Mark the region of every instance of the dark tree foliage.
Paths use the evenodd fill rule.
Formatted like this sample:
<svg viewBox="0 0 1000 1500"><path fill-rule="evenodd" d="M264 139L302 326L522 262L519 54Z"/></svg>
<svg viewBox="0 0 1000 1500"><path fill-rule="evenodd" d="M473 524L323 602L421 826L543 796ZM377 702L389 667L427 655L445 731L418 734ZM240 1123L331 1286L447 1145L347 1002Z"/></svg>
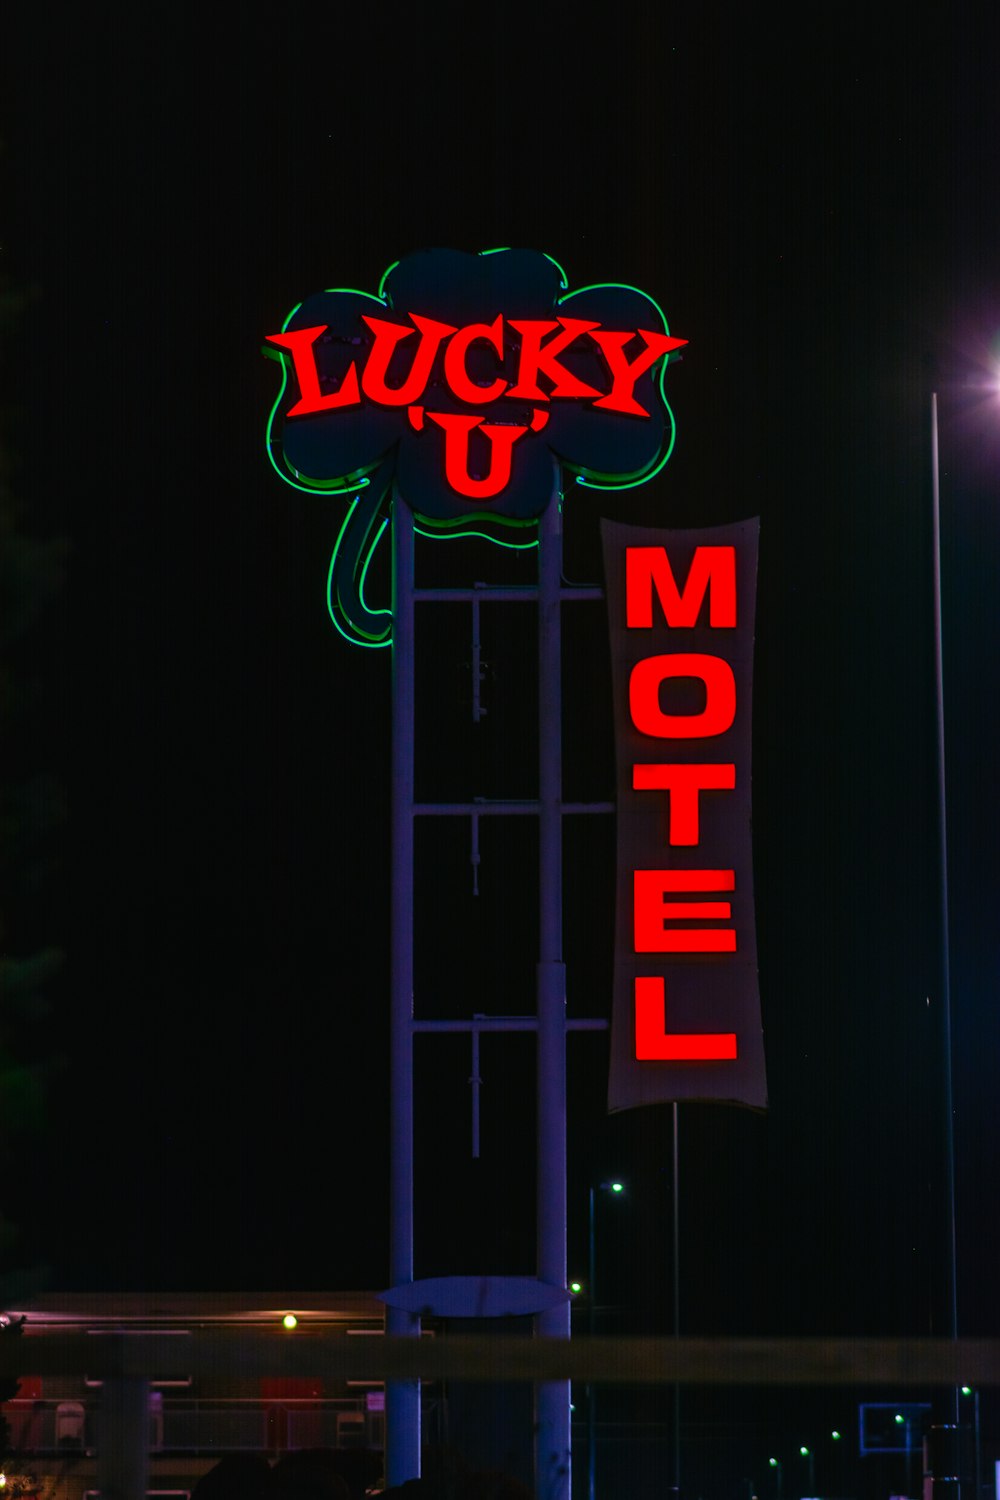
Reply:
<svg viewBox="0 0 1000 1500"><path fill-rule="evenodd" d="M0 1351L5 1352L12 1340L20 1337L23 1319L8 1319L5 1315L0 1324ZM0 1374L0 1407L17 1395L20 1385L17 1378ZM0 1462L8 1455L10 1433L8 1424L0 1414Z"/></svg>
<svg viewBox="0 0 1000 1500"><path fill-rule="evenodd" d="M18 496L17 434L19 417L11 353L29 296L0 275L0 340L3 352L3 396L0 400L0 1184L0 1336L5 1342L19 1333L19 1321L6 1318L5 1310L36 1288L43 1276L37 1249L19 1211L20 1185L40 1170L45 1148L46 1100L61 1063L51 1044L54 995L63 960L59 888L66 800L62 761L65 739L57 730L60 714L58 601L64 583L66 544L53 528L51 517L34 517ZM0 1377L0 1404L15 1394L17 1382ZM0 1417L0 1450L7 1446L8 1426Z"/></svg>

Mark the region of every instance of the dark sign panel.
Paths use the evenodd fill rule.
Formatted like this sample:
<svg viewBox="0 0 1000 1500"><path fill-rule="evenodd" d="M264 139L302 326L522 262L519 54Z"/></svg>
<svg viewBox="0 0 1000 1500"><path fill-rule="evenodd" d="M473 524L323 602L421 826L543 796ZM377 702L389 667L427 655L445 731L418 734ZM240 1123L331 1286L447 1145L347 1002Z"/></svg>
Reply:
<svg viewBox="0 0 1000 1500"><path fill-rule="evenodd" d="M280 443L285 474L313 489L349 488L380 467L388 467L405 501L424 519L441 525L465 522L481 514L511 523L532 521L546 509L553 491L553 461L601 487L644 480L663 463L669 435L661 387L666 358L687 341L670 335L658 305L640 290L611 283L570 290L559 265L541 252L511 249L475 255L439 249L413 253L388 269L377 294L334 289L313 294L292 311L281 331L267 336L265 352L281 360L285 380L275 409L285 416Z"/></svg>
<svg viewBox="0 0 1000 1500"><path fill-rule="evenodd" d="M390 497L395 494L413 510L415 530L424 535L454 535L473 527L492 541L509 540L510 528L532 528L567 481L597 490L630 487L655 477L673 450L674 423L664 392L665 369L686 341L671 335L658 303L637 288L607 282L572 289L559 264L541 252L506 248L473 255L444 248L414 252L389 267L375 292L336 288L308 295L266 339L264 352L281 366L281 384L267 425L267 450L277 473L295 489L349 500L331 560L327 599L333 621L347 638L371 647L390 644L390 612L367 605L364 586L371 559L389 522Z"/></svg>
<svg viewBox="0 0 1000 1500"><path fill-rule="evenodd" d="M751 702L758 523L756 519L709 530L663 532L602 521L615 709L618 797L618 881L609 1099L610 1111L667 1101L716 1100L763 1108L767 1101L757 970L751 851Z"/></svg>

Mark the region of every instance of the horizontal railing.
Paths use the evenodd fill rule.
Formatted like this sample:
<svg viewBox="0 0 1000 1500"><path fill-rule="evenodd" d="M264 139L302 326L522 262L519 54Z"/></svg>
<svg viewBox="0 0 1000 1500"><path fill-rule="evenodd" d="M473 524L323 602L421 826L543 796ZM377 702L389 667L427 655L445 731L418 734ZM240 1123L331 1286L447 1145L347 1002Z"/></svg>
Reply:
<svg viewBox="0 0 1000 1500"><path fill-rule="evenodd" d="M0 1342L0 1374L77 1375L106 1379L157 1380L179 1375L200 1378L320 1377L330 1381L398 1379L492 1381L573 1380L603 1384L828 1385L855 1383L906 1386L1000 1383L1000 1339L864 1338L838 1337L790 1338L504 1338L477 1337L348 1339L195 1329L183 1337L171 1334L44 1335Z"/></svg>
<svg viewBox="0 0 1000 1500"><path fill-rule="evenodd" d="M578 1338L574 1340L512 1337L346 1338L194 1329L184 1334L30 1335L0 1341L0 1375L84 1376L102 1381L96 1427L96 1476L99 1492L117 1500L145 1500L149 1488L150 1450L159 1451L156 1415L150 1411L150 1383L176 1378L314 1377L330 1381L390 1379L467 1382L574 1380L596 1387L658 1385L719 1387L888 1386L897 1394L907 1388L953 1387L957 1406L959 1383L980 1387L1000 1384L1000 1339L784 1338ZM269 1433L257 1446L273 1453L275 1434ZM212 1443L213 1453L224 1452L226 1444ZM323 1446L311 1436L307 1446Z"/></svg>
<svg viewBox="0 0 1000 1500"><path fill-rule="evenodd" d="M368 1412L363 1401L343 1398L213 1399L174 1398L151 1404L149 1426L150 1452L184 1455L235 1452L282 1452L308 1448L382 1447L382 1412ZM16 1399L3 1407L12 1446L19 1453L36 1455L95 1451L100 1420L99 1395L80 1402L56 1398Z"/></svg>

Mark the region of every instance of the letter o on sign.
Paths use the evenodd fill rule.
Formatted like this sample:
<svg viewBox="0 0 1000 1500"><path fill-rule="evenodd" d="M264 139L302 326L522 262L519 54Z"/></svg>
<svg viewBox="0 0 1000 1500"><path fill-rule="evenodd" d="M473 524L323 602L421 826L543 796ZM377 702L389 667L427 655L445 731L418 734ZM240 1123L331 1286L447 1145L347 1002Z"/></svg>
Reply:
<svg viewBox="0 0 1000 1500"><path fill-rule="evenodd" d="M714 655L691 653L675 653L648 657L638 662L632 670L629 685L630 714L635 728L641 733L658 738L697 738L721 735L733 725L736 709L736 689L733 671L726 661ZM659 694L661 686L669 678L692 677L702 679L706 689L706 705L699 714L665 714L660 707Z"/></svg>

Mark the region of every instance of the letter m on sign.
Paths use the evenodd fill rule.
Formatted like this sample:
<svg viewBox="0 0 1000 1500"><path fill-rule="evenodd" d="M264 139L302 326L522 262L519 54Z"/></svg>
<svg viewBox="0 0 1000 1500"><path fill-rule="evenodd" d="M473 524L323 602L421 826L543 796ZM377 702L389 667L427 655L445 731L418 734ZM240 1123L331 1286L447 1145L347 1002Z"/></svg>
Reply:
<svg viewBox="0 0 1000 1500"><path fill-rule="evenodd" d="M709 599L709 626L715 628L735 628L737 621L735 548L728 546L697 546L682 590L678 588L665 547L648 547L630 547L626 549L626 621L628 628L652 628L654 588L667 625L672 628L695 628L707 593Z"/></svg>

